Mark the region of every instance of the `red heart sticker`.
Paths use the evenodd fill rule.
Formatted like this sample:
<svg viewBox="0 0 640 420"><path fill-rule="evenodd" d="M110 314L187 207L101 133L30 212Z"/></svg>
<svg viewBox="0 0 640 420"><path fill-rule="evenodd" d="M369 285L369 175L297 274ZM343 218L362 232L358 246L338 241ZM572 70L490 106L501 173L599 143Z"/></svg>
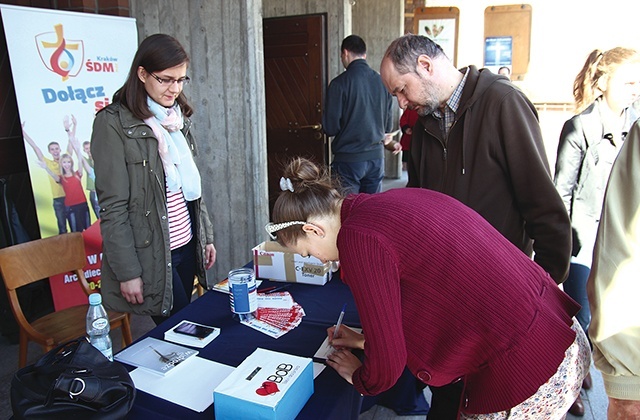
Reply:
<svg viewBox="0 0 640 420"><path fill-rule="evenodd" d="M278 387L276 383L271 381L266 381L264 382L263 382L261 387L256 390L257 395L266 396L273 394L274 394L279 391Z"/></svg>

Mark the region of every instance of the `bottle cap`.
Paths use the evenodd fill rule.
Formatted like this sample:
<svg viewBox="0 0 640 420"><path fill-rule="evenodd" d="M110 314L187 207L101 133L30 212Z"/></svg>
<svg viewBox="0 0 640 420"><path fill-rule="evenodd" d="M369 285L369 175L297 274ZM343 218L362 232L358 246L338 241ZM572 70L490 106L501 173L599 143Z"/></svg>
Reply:
<svg viewBox="0 0 640 420"><path fill-rule="evenodd" d="M89 295L89 304L92 305L98 305L102 303L102 298L100 293L93 293Z"/></svg>

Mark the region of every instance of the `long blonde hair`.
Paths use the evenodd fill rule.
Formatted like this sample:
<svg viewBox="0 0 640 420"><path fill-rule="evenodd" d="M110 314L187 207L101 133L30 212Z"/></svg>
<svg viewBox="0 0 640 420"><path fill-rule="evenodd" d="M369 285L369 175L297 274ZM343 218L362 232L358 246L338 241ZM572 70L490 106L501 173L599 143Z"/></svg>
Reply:
<svg viewBox="0 0 640 420"><path fill-rule="evenodd" d="M63 160L67 159L70 161L71 165L70 171L70 175L75 175L74 166L74 161L71 155L66 153L65 153L60 157L59 166L60 176L66 176L66 174L62 164Z"/></svg>
<svg viewBox="0 0 640 420"><path fill-rule="evenodd" d="M573 86L573 93L575 102L576 114L580 113L585 109L602 94L598 86L599 80L604 76L612 74L622 65L631 62L640 62L640 55L636 50L620 47L616 47L606 51L595 49L589 55L582 69L576 77Z"/></svg>

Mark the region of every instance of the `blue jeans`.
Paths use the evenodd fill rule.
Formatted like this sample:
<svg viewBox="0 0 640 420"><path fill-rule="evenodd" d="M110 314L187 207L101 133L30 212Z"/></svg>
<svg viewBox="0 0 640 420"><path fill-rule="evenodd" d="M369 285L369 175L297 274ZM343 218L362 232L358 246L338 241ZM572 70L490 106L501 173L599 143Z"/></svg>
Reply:
<svg viewBox="0 0 640 420"><path fill-rule="evenodd" d="M67 233L67 209L65 205L65 197L59 197L53 199L53 206L58 228L59 234Z"/></svg>
<svg viewBox="0 0 640 420"><path fill-rule="evenodd" d="M576 317L582 328L587 336L588 338L588 329L591 320L591 316L586 286L590 272L590 268L580 264L571 263L568 278L563 284L563 288L566 293L578 303L582 306Z"/></svg>
<svg viewBox="0 0 640 420"><path fill-rule="evenodd" d="M67 213L71 230L71 232L82 232L90 226L90 219L88 206L86 202L75 205L67 207Z"/></svg>
<svg viewBox="0 0 640 420"><path fill-rule="evenodd" d="M377 193L381 191L382 180L384 176L384 159L376 159L362 162L332 162L332 168L336 175L339 179L345 195L360 193Z"/></svg>
<svg viewBox="0 0 640 420"><path fill-rule="evenodd" d="M187 306L191 301L194 284L194 280L197 268L196 253L196 240L194 236L190 242L183 246L172 250L171 254L172 274L173 306L170 313L170 316ZM152 319L158 325L168 318L159 316L153 316Z"/></svg>

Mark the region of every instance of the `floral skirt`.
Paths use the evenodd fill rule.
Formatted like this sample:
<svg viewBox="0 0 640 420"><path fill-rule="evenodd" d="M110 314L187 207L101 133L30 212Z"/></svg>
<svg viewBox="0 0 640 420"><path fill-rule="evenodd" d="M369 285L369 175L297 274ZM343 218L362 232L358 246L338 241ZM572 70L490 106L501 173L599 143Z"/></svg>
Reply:
<svg viewBox="0 0 640 420"><path fill-rule="evenodd" d="M563 418L579 394L581 389L583 379L589 371L591 360L591 352L587 338L575 317L571 328L576 332L576 338L570 347L566 350L564 359L556 372L545 384L541 385L536 393L523 402L507 411L485 414L469 414L461 413L460 418L464 420L522 420L526 419L533 420L554 420Z"/></svg>

